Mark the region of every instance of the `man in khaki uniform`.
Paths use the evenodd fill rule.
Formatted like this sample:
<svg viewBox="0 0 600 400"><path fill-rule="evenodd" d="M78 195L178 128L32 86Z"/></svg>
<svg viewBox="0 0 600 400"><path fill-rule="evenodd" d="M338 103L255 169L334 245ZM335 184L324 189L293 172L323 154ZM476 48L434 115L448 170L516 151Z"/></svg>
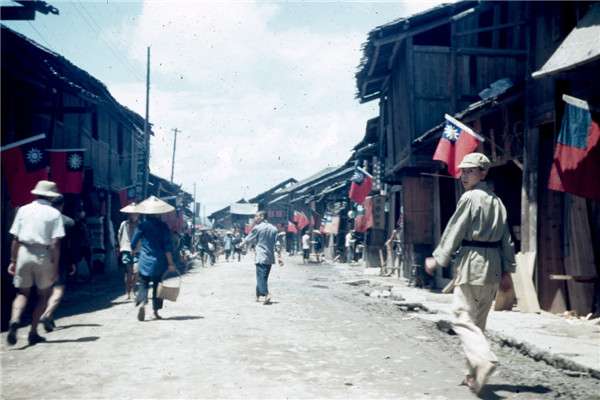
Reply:
<svg viewBox="0 0 600 400"><path fill-rule="evenodd" d="M479 394L498 363L496 355L492 352L484 334L487 317L499 285L502 290L510 288L510 273L515 271L515 250L509 231L506 211L502 202L487 186L483 181L490 166L489 158L480 153L467 154L459 166L462 170L461 180L466 190L458 202L456 211L451 218L432 257L426 259L425 269L430 275L438 266L447 266L450 262L451 256L459 249L455 260L456 272L453 280L454 290L453 306L455 317L453 328L459 337L467 357L469 369L466 380L467 385Z"/></svg>
<svg viewBox="0 0 600 400"><path fill-rule="evenodd" d="M50 181L42 180L37 183L35 188L30 192L38 197L35 201L20 208L16 215L10 231L14 237L11 245L11 258L8 270L9 275L13 276L13 283L18 292L12 304L12 310L7 341L10 346L17 343L17 330L20 325L20 318L30 296L31 288L36 285L38 297L32 316L31 327L28 338L30 346L46 340L37 333L37 327L41 316L45 308L54 283L58 280L58 265L60 253L59 240L65 236L64 224L60 212L51 205L52 199L59 197L56 184Z"/></svg>

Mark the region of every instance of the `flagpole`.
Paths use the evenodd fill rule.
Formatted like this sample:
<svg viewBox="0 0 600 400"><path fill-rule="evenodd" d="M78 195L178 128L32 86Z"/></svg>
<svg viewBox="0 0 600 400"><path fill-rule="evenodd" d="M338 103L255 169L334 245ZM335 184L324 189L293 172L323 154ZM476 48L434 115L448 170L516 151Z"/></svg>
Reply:
<svg viewBox="0 0 600 400"><path fill-rule="evenodd" d="M143 187L143 199L146 199L148 197L149 165L150 152L149 111L149 97L150 75L150 46L147 49L147 68L146 91L146 102L144 126L145 160L144 176Z"/></svg>

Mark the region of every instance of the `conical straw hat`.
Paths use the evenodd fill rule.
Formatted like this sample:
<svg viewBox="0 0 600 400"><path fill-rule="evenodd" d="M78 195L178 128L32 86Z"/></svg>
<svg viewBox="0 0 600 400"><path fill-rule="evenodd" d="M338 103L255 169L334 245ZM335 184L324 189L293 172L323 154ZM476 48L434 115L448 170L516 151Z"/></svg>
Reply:
<svg viewBox="0 0 600 400"><path fill-rule="evenodd" d="M162 214L170 212L175 210L175 208L166 202L161 200L154 196L150 196L135 207L135 212L142 214Z"/></svg>
<svg viewBox="0 0 600 400"><path fill-rule="evenodd" d="M139 213L137 210L135 201L134 203L130 203L130 204L120 209L120 212L125 213Z"/></svg>

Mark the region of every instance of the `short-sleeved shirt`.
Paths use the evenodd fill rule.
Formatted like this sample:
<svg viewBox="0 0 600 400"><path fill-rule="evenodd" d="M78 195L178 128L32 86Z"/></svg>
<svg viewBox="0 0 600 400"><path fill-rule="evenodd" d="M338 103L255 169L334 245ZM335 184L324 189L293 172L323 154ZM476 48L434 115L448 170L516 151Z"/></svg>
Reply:
<svg viewBox="0 0 600 400"><path fill-rule="evenodd" d="M63 220L59 211L53 207L48 201L42 199L38 199L22 207L18 211L9 233L19 238L19 242L26 245L51 246L53 239L65 237L65 232Z"/></svg>
<svg viewBox="0 0 600 400"><path fill-rule="evenodd" d="M462 284L479 285L500 283L503 271L515 272L515 251L508 227L506 210L502 202L493 192L489 190L484 182L480 182L473 188L464 193L457 204L457 208L446 227L437 248L432 253L439 265L446 266L450 263L452 254L459 249L455 262L456 272L453 283L457 286ZM463 240L487 242L498 242L498 247L461 246Z"/></svg>
<svg viewBox="0 0 600 400"><path fill-rule="evenodd" d="M277 233L277 229L265 220L263 222L255 226L243 242L245 244L254 240L256 240L255 253L255 264L275 264L274 249Z"/></svg>
<svg viewBox="0 0 600 400"><path fill-rule="evenodd" d="M310 236L307 234L306 234L302 236L302 249L310 249L310 245L309 244L310 240Z"/></svg>
<svg viewBox="0 0 600 400"><path fill-rule="evenodd" d="M131 245L135 248L140 240L142 244L138 259L138 270L141 275L148 276L156 276L161 275L168 269L168 261L166 257L166 252L172 252L173 246L172 247L171 233L166 223L157 218L150 218L146 221L141 223L137 228L132 238Z"/></svg>
<svg viewBox="0 0 600 400"><path fill-rule="evenodd" d="M139 223L133 223L128 219L122 222L118 230L119 246L120 251L132 252L131 243L132 238L136 228ZM134 251L139 252L141 248L139 244Z"/></svg>

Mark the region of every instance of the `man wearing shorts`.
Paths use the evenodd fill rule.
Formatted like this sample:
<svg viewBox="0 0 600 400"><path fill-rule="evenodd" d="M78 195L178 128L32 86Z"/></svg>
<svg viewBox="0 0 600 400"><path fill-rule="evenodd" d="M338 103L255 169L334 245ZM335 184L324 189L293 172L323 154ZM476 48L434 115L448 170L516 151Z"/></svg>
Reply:
<svg viewBox="0 0 600 400"><path fill-rule="evenodd" d="M124 281L125 287L125 292L128 300L136 298L135 289L138 279L137 264L137 255L140 250L140 245L137 249L132 249L131 244L131 240L139 223L139 214L135 212L135 203L133 203L120 210L122 212L128 214L128 219L124 220L121 224L118 231L118 239L121 262L125 269Z"/></svg>
<svg viewBox="0 0 600 400"><path fill-rule="evenodd" d="M58 278L58 267L60 251L59 241L65 234L63 221L60 211L51 206L51 200L59 196L55 182L41 180L31 192L38 197L35 201L20 208L17 213L10 232L14 236L11 246L11 260L7 271L13 277L13 283L18 292L12 304L12 310L7 341L10 346L17 343L17 330L20 324L20 317L26 305L33 285L37 287L38 298L33 312L30 332L28 338L30 346L46 340L37 333L37 327L41 316L45 308L54 283Z"/></svg>

